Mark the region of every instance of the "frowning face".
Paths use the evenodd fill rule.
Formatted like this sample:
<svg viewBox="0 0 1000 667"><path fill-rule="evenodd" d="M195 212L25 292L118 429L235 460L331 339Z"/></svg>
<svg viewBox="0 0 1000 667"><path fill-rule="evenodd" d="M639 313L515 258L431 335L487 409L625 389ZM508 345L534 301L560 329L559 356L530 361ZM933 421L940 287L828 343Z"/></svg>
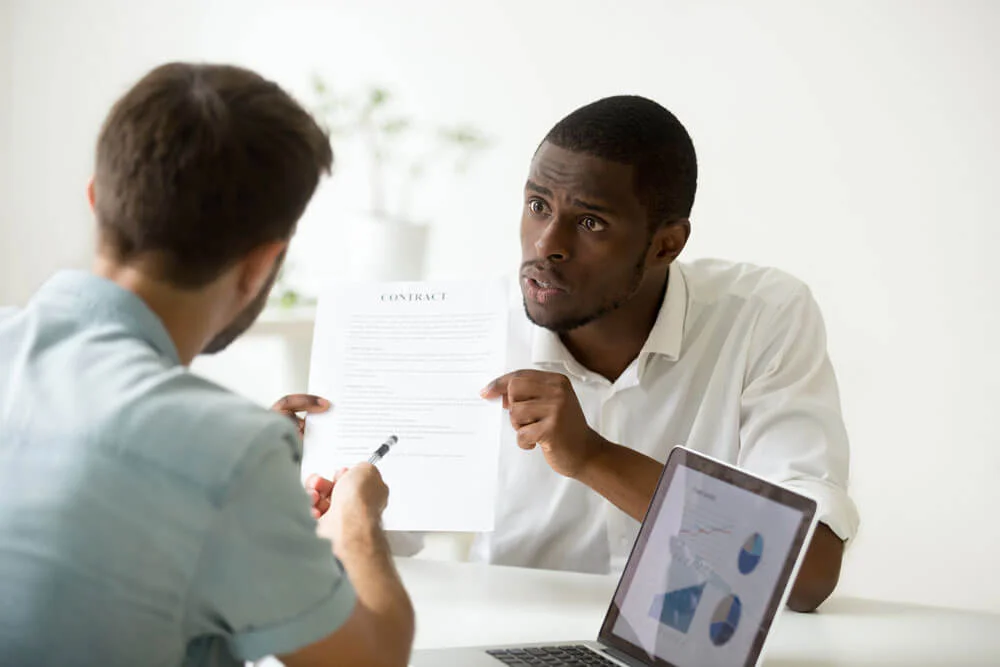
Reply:
<svg viewBox="0 0 1000 667"><path fill-rule="evenodd" d="M647 211L636 193L634 167L568 150L547 142L538 149L532 162L525 188L521 227L522 259L520 281L527 315L535 324L557 332L565 332L597 320L628 302L639 288L645 275L646 259L652 237Z"/></svg>

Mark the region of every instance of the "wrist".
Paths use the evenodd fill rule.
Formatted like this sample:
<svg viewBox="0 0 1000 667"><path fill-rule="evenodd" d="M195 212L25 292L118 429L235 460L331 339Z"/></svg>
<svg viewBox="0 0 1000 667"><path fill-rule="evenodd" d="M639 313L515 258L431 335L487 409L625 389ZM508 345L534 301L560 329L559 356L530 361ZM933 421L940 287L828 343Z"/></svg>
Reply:
<svg viewBox="0 0 1000 667"><path fill-rule="evenodd" d="M597 474L604 465L605 455L611 447L612 443L599 434L596 430L589 429L585 439L584 453L583 458L573 478L589 486L589 481Z"/></svg>
<svg viewBox="0 0 1000 667"><path fill-rule="evenodd" d="M350 507L341 512L337 522L339 528L334 537L334 550L341 559L347 554L357 554L372 555L388 549L386 539L381 526L381 515L364 507Z"/></svg>

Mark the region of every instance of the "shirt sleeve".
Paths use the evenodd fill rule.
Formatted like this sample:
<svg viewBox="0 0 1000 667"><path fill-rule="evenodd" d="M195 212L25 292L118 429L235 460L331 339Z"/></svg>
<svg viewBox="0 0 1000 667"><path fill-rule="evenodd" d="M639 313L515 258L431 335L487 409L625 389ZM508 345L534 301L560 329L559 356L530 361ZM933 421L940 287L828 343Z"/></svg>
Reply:
<svg viewBox="0 0 1000 667"><path fill-rule="evenodd" d="M848 494L849 466L849 443L841 411L837 380L827 352L825 326L818 306L805 285L798 285L796 291L783 303L763 309L751 339L749 360L741 401L741 440L740 465L757 474L815 499L819 509L819 520L829 526L842 540L849 541L855 536L859 523L858 511Z"/></svg>
<svg viewBox="0 0 1000 667"><path fill-rule="evenodd" d="M224 637L234 658L250 662L269 655L289 653L324 638L343 625L354 610L356 594L339 561L333 555L331 543L316 535L316 523L310 513L308 498L300 484L291 448L276 447L250 459L232 482L204 548L192 586L189 603L189 631L194 636L209 634Z"/></svg>

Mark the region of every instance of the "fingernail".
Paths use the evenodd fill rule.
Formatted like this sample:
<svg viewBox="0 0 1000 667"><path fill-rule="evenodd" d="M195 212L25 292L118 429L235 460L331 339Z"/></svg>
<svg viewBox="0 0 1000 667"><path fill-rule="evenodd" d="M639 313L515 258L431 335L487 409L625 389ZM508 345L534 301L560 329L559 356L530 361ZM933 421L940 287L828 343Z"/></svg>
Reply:
<svg viewBox="0 0 1000 667"><path fill-rule="evenodd" d="M323 408L327 408L332 407L330 403L327 399L321 398L320 397L317 401L317 405Z"/></svg>

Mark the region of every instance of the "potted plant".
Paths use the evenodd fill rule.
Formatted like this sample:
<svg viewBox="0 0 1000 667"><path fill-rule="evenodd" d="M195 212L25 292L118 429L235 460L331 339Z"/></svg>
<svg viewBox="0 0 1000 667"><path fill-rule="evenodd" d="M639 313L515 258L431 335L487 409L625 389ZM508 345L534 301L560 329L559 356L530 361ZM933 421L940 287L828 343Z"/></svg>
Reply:
<svg viewBox="0 0 1000 667"><path fill-rule="evenodd" d="M360 144L367 161L368 202L366 220L348 226L346 235L350 250L348 257L350 274L355 278L379 280L417 280L423 277L429 227L414 219L412 207L417 185L435 169L449 170L457 174L466 171L474 159L489 143L480 131L470 126L443 126L419 123L412 117L400 111L394 97L386 88L373 86L355 95L338 93L320 76L313 78L313 91L316 99L315 114L327 127L335 146L350 141Z"/></svg>

